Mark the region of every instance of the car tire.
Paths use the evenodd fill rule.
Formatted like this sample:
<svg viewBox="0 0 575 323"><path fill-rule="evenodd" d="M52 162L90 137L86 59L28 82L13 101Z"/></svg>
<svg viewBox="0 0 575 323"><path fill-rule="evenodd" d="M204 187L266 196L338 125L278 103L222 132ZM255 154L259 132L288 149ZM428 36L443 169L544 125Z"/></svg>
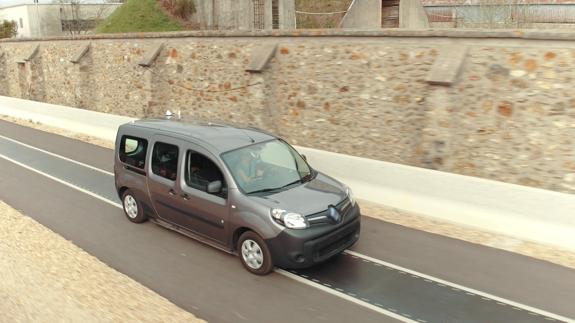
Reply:
<svg viewBox="0 0 575 323"><path fill-rule="evenodd" d="M238 241L238 253L243 266L250 272L257 275L267 275L272 271L274 267L270 251L264 240L259 235L252 231L247 231L241 235Z"/></svg>
<svg viewBox="0 0 575 323"><path fill-rule="evenodd" d="M130 221L136 223L141 223L146 221L147 217L144 213L140 203L136 198L132 191L126 190L122 196L122 203L125 214Z"/></svg>

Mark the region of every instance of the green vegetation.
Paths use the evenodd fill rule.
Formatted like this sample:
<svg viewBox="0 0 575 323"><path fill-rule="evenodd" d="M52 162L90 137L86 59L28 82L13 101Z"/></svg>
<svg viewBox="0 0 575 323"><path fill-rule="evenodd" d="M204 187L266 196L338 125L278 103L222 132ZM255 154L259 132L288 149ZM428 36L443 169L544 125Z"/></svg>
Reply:
<svg viewBox="0 0 575 323"><path fill-rule="evenodd" d="M176 19L168 15L160 6L156 0L129 0L118 9L107 19L98 26L96 30L97 33L117 33L140 32L152 32L175 31L179 31L184 29L183 24Z"/></svg>
<svg viewBox="0 0 575 323"><path fill-rule="evenodd" d="M10 21L4 20L4 21L0 23L0 39L3 38L9 38L13 37L17 35L17 25L15 21Z"/></svg>
<svg viewBox="0 0 575 323"><path fill-rule="evenodd" d="M312 1L308 0L296 0L296 10L306 12L320 12L322 13L348 11L347 10L351 4L352 0L316 0ZM297 28L303 29L324 28L337 28L344 15L344 13L327 15L308 15L300 13L296 14L297 20Z"/></svg>

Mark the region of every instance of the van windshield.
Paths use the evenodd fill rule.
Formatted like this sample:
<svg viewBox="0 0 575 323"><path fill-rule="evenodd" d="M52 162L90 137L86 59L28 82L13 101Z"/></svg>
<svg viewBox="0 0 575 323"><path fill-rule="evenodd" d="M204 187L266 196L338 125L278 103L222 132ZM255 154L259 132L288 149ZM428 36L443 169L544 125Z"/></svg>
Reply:
<svg viewBox="0 0 575 323"><path fill-rule="evenodd" d="M246 194L251 194L280 191L289 188L293 185L307 181L312 178L312 171L306 162L298 152L285 142L276 139L271 141L256 144L238 149L222 154L222 158L226 164L239 188Z"/></svg>

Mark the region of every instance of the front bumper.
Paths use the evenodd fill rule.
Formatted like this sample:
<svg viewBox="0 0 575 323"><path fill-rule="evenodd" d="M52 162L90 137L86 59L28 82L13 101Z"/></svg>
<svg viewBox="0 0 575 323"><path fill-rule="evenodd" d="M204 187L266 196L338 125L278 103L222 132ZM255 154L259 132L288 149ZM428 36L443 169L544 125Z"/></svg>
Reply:
<svg viewBox="0 0 575 323"><path fill-rule="evenodd" d="M360 234L361 219L359 206L356 204L352 210L348 213L343 222L337 225L326 225L314 228L314 227L303 230L295 230L285 229L276 237L271 239L267 239L266 242L270 250L274 264L279 267L292 269L309 267L327 260L355 244L359 238Z"/></svg>

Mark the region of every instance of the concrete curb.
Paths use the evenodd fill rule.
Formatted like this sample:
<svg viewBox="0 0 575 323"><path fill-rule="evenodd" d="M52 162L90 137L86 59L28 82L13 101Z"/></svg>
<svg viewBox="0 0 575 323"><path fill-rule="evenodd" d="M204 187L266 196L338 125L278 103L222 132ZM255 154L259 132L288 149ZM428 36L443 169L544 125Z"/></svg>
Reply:
<svg viewBox="0 0 575 323"><path fill-rule="evenodd" d="M313 166L349 185L354 191L358 198L464 226L514 237L523 240L532 241L575 251L575 195L556 192L494 181L374 160L302 147L296 148L306 155ZM114 141L118 126L135 119L126 117L0 96L0 114L33 121L103 139Z"/></svg>

